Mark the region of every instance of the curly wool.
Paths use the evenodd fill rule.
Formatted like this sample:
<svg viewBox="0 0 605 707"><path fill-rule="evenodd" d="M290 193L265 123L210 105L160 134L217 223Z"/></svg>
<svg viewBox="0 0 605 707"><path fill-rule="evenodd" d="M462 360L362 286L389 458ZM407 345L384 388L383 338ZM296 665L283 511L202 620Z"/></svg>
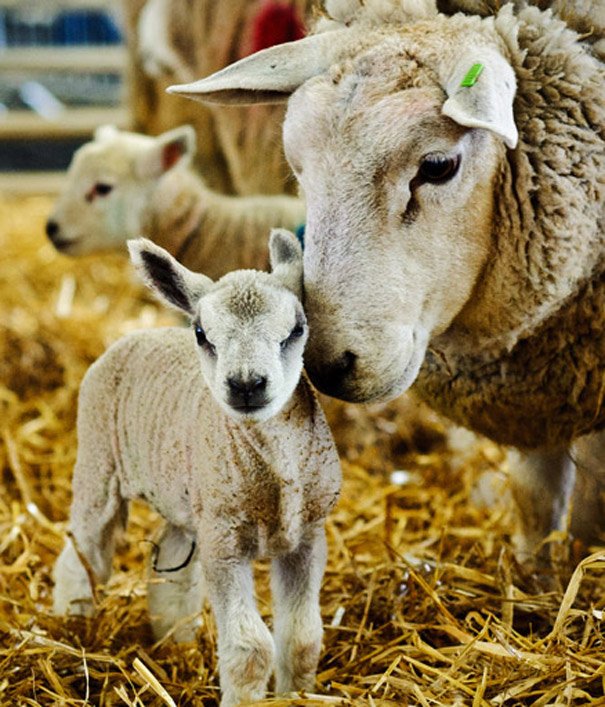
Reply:
<svg viewBox="0 0 605 707"><path fill-rule="evenodd" d="M437 14L436 0L326 0L325 9L330 18L342 24L349 25L353 22L362 22L374 25L404 23L415 20L427 18Z"/></svg>
<svg viewBox="0 0 605 707"><path fill-rule="evenodd" d="M526 447L565 444L578 436L605 426L605 205L605 68L579 43L577 35L550 14L529 7L516 17L506 8L493 22L506 45L519 82L514 114L521 135L518 149L509 153L495 188L494 255L464 315L467 322L485 320L483 338L467 346L456 324L433 345L415 386L420 394L448 416L503 443Z"/></svg>

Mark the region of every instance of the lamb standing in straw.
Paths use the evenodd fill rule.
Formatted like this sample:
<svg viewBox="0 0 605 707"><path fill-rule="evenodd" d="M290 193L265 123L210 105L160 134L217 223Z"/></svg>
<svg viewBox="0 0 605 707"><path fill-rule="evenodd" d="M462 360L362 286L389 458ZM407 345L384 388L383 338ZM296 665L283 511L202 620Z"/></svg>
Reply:
<svg viewBox="0 0 605 707"><path fill-rule="evenodd" d="M156 559L159 567L184 565L163 584L149 584L149 602L157 637L201 608L202 594L206 592L216 617L223 707L263 697L275 657L276 691L280 693L312 688L323 634L318 595L326 557L324 520L339 495L340 471L338 456L320 406L302 370L307 327L299 296L302 277L302 252L293 234L274 230L270 244L273 272L235 271L215 283L203 275L190 272L160 248L143 239L129 243L131 255L147 284L168 303L193 319L193 330L170 328L142 331L117 341L91 368L82 383L78 417L79 449L74 475L70 528L74 542L68 541L55 566L54 604L56 613L91 613L92 595L89 577L77 554L84 556L97 580L104 583L109 576L116 532L125 520L127 499L144 498L168 521ZM270 556L275 610L275 642L254 603L251 560ZM191 626L183 626L178 637L191 637ZM197 540L192 560L187 553Z"/></svg>
<svg viewBox="0 0 605 707"><path fill-rule="evenodd" d="M523 450L526 463L511 466L524 523L522 549L530 553L552 529L564 529L571 514L573 532L586 533L585 517L596 518L603 527L603 466L585 469L591 484L581 503L570 504L576 469L567 449L576 438L605 427L605 66L599 59L599 41L590 44L554 15L531 6L515 13L509 4L493 17L438 14L432 0L335 0L326 4L334 20L321 22L322 33L263 51L199 82L175 88L174 92L215 102L289 101L284 128L285 150L307 200L304 266L305 303L311 334L305 360L311 380L325 393L354 402L393 398L413 384L426 401L459 423ZM570 6L593 8L597 33L602 5L574 0ZM600 529L589 524L590 535Z"/></svg>
<svg viewBox="0 0 605 707"><path fill-rule="evenodd" d="M190 269L206 272L213 279L237 268L263 268L267 266L266 234L272 226L294 229L304 222L304 204L295 197L265 195L242 197L226 196L210 190L190 166L195 150L195 133L190 126L182 126L154 138L105 126L98 129L94 140L81 147L76 153L69 170L67 184L47 222L47 234L57 249L67 254L78 255L105 250L125 248L126 240L144 235L167 250Z"/></svg>

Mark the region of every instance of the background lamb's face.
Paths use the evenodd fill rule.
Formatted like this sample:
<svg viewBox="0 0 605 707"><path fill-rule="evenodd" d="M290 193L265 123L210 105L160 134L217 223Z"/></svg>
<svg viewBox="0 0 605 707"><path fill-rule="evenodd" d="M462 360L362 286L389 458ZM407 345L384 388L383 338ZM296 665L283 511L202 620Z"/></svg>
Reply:
<svg viewBox="0 0 605 707"><path fill-rule="evenodd" d="M300 302L291 292L271 284L268 275L261 279L258 273L240 272L223 278L215 289L201 299L193 320L197 338L203 375L216 400L227 413L237 418L264 420L276 414L290 398L299 380L302 371L304 346L307 336L306 320Z"/></svg>
<svg viewBox="0 0 605 707"><path fill-rule="evenodd" d="M402 60L400 46L391 51L384 46L337 79L337 71L308 81L290 99L284 130L285 150L305 195L308 206L304 258L305 307L311 329L305 364L313 381L323 392L355 402L393 397L411 385L419 370L430 338L446 330L467 301L489 252L493 178L504 147L499 138L485 130L468 130L441 113L446 97L433 72L414 62Z"/></svg>
<svg viewBox="0 0 605 707"><path fill-rule="evenodd" d="M99 129L94 140L82 146L75 154L68 171L67 183L55 206L46 226L47 235L58 250L70 255L80 255L123 247L127 239L139 236L142 225L142 212L154 186L164 173L193 152L194 146L191 130L187 125L155 138L133 133L119 131L109 125Z"/></svg>

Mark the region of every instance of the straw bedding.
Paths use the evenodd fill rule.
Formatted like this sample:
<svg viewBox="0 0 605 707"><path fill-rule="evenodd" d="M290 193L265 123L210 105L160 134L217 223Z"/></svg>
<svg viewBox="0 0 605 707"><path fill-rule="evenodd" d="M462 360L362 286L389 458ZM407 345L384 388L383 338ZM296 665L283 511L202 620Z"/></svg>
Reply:
<svg viewBox="0 0 605 707"><path fill-rule="evenodd" d="M344 483L341 501L327 524L330 550L322 597L326 634L315 693L290 700L267 698L265 705L570 705L605 704L605 650L602 620L605 607L605 551L554 538L555 569L532 571L515 564L509 542L513 514L506 492L506 467L502 450L486 441L456 444L461 435L407 398L389 405L363 409L328 402L328 412L343 460ZM145 567L158 518L142 504L133 504L127 534L116 555L114 576L107 588L98 588L98 615L93 620L57 618L50 613L53 562L63 542L70 499L70 476L76 450L75 409L78 385L87 367L110 342L133 328L174 323L174 319L146 296L131 275L126 259L114 255L72 261L55 253L45 241L42 228L51 203L43 197L16 201L0 200L0 538L0 705L215 705L218 696L214 626L207 608L197 644L153 643L145 609ZM258 598L263 615L270 621L270 604L265 565L258 565Z"/></svg>

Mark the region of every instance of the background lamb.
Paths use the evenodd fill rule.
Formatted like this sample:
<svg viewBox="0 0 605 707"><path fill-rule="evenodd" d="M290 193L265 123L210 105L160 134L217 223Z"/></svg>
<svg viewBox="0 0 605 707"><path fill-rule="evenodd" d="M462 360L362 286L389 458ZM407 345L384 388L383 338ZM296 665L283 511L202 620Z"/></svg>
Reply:
<svg viewBox="0 0 605 707"><path fill-rule="evenodd" d="M205 270L213 279L237 268L265 268L267 264L266 234L272 226L294 229L304 222L304 206L298 198L284 196L233 197L220 194L208 188L190 166L195 150L195 134L191 126L182 126L155 138L117 130L109 125L98 130L94 140L77 150L70 167L67 184L48 220L47 233L56 248L72 256L110 249L125 248L126 240L143 235L162 246L192 270Z"/></svg>
<svg viewBox="0 0 605 707"><path fill-rule="evenodd" d="M157 637L201 610L202 593L206 591L217 621L219 665L223 707L263 697L276 653L276 691L283 692L312 688L321 644L322 625L318 596L326 555L324 519L338 497L341 466L319 403L302 372L302 355L308 329L299 299L302 270L301 250L293 234L277 231L271 235L272 274L248 271L231 273L216 283L181 266L162 249L142 239L130 245L132 256L148 285L168 303L191 316L196 332L175 328L142 331L123 338L92 366L81 386L78 421L79 448L73 483L71 536L56 564L54 602L56 612L91 613L93 597L89 576L77 553L84 555L96 579L104 584L109 577L116 531L125 520L127 499L145 498L167 521L157 557L158 568L184 566L162 583L149 583L149 602ZM251 560L261 556L271 557L275 616L275 644L254 603ZM191 637L191 624L181 625L178 638ZM196 539L200 539L190 562L186 557Z"/></svg>
<svg viewBox="0 0 605 707"><path fill-rule="evenodd" d="M455 420L502 442L531 451L527 468L517 465L517 495L523 501L527 547L566 523L575 470L566 450L572 439L604 426L603 377L605 373L604 338L605 70L594 49L550 13L529 7L514 15L510 6L491 18L437 15L432 2L391 2L393 23L376 24L376 6L388 9L389 3L369 3L371 13L354 12L348 26L333 20L330 31L260 53L197 83L175 88L175 92L210 101L264 101L290 97L284 129L285 150L307 200L304 267L306 305L312 331L305 363L312 379L322 391L354 402L392 397L412 385L431 404ZM576 507L578 514L603 518L596 491L586 499L594 508Z"/></svg>

